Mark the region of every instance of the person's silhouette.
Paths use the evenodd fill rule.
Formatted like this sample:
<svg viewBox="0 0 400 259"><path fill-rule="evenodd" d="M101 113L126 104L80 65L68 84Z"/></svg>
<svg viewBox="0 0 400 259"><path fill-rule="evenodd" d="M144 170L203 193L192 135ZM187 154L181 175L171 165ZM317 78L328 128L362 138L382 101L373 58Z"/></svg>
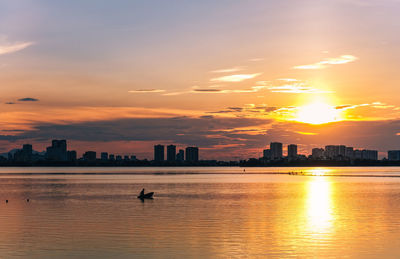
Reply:
<svg viewBox="0 0 400 259"><path fill-rule="evenodd" d="M145 189L143 188L141 192L140 191L140 196L144 196Z"/></svg>

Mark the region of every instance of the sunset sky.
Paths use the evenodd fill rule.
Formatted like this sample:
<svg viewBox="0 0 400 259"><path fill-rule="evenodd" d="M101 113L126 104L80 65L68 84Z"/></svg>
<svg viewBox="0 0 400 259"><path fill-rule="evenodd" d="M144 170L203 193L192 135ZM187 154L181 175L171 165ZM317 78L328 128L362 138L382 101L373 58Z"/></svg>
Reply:
<svg viewBox="0 0 400 259"><path fill-rule="evenodd" d="M146 1L132 0L104 1L0 0L0 154L26 143L33 143L35 150L43 151L53 138L66 138L69 142L69 149L76 149L80 155L84 150L106 151L117 154L135 154L139 159L152 158L152 145L157 144L176 144L179 148L191 145L199 146L201 159L237 159L261 156L262 150L272 141L299 144L299 153L308 154L313 147L322 147L328 144L342 144L359 148L378 149L382 158L388 149L400 149L400 0L324 0L236 1L229 0L173 1Z"/></svg>

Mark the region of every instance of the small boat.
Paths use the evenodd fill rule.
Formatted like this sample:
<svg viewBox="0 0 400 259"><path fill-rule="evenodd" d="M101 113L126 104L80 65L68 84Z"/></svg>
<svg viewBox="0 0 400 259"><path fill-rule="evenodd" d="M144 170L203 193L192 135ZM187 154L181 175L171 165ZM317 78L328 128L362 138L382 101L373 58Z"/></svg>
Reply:
<svg viewBox="0 0 400 259"><path fill-rule="evenodd" d="M139 194L141 195L137 196L137 198L142 199L153 199L154 192L150 192L145 194Z"/></svg>

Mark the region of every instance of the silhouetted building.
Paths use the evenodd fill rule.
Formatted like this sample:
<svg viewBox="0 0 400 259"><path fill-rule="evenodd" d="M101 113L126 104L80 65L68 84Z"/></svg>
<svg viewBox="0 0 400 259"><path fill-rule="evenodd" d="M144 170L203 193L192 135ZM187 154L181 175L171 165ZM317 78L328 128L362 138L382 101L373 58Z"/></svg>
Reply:
<svg viewBox="0 0 400 259"><path fill-rule="evenodd" d="M96 152L94 151L88 151L83 154L83 159L87 161L95 161L96 159Z"/></svg>
<svg viewBox="0 0 400 259"><path fill-rule="evenodd" d="M297 145L293 144L291 144L287 146L287 150L288 158L293 158L291 159L297 158Z"/></svg>
<svg viewBox="0 0 400 259"><path fill-rule="evenodd" d="M47 160L56 161L66 161L67 159L67 145L66 140L52 140L52 145L51 147L47 147L46 152L46 158Z"/></svg>
<svg viewBox="0 0 400 259"><path fill-rule="evenodd" d="M121 155L117 155L116 157L116 161L122 161L122 156Z"/></svg>
<svg viewBox="0 0 400 259"><path fill-rule="evenodd" d="M329 145L325 146L325 154L324 154L326 158L331 159L333 159L338 156L339 152L339 150L338 146L332 145Z"/></svg>
<svg viewBox="0 0 400 259"><path fill-rule="evenodd" d="M131 155L130 160L132 161L136 161L137 159L135 155Z"/></svg>
<svg viewBox="0 0 400 259"><path fill-rule="evenodd" d="M271 160L271 150L269 149L264 149L263 152L263 159L267 160Z"/></svg>
<svg viewBox="0 0 400 259"><path fill-rule="evenodd" d="M351 160L354 159L354 151L353 147L346 147L345 153L345 157Z"/></svg>
<svg viewBox="0 0 400 259"><path fill-rule="evenodd" d="M337 150L338 156L340 156L344 158L346 154L346 146L344 145L339 145L338 147L337 145L338 152Z"/></svg>
<svg viewBox="0 0 400 259"><path fill-rule="evenodd" d="M199 148L197 147L187 147L186 150L186 158L185 160L189 162L197 162L199 159Z"/></svg>
<svg viewBox="0 0 400 259"><path fill-rule="evenodd" d="M73 150L71 151L67 151L67 160L70 161L76 161L77 159L77 152Z"/></svg>
<svg viewBox="0 0 400 259"><path fill-rule="evenodd" d="M362 159L365 160L378 160L378 151L374 150L362 150Z"/></svg>
<svg viewBox="0 0 400 259"><path fill-rule="evenodd" d="M393 161L400 161L400 150L389 150L388 153L388 160Z"/></svg>
<svg viewBox="0 0 400 259"><path fill-rule="evenodd" d="M176 160L179 161L184 161L184 150L180 149L176 157Z"/></svg>
<svg viewBox="0 0 400 259"><path fill-rule="evenodd" d="M354 159L357 160L361 160L362 158L362 151L357 149L355 151L354 149L353 156L354 154Z"/></svg>
<svg viewBox="0 0 400 259"><path fill-rule="evenodd" d="M124 156L124 161L130 161L129 156L127 155Z"/></svg>
<svg viewBox="0 0 400 259"><path fill-rule="evenodd" d="M104 161L108 161L109 157L108 158L108 153L106 152L102 152L101 155L101 160Z"/></svg>
<svg viewBox="0 0 400 259"><path fill-rule="evenodd" d="M282 143L276 142L271 142L270 145L271 155L271 159L274 160L282 159L283 155L282 147Z"/></svg>
<svg viewBox="0 0 400 259"><path fill-rule="evenodd" d="M154 148L154 161L161 162L159 161L164 161L164 146L162 145L155 145Z"/></svg>
<svg viewBox="0 0 400 259"><path fill-rule="evenodd" d="M30 144L24 144L22 148L14 153L14 160L18 162L31 162L32 160L32 155L33 150L32 149L32 145Z"/></svg>
<svg viewBox="0 0 400 259"><path fill-rule="evenodd" d="M114 154L110 154L109 157L110 162L111 161L115 161L115 155Z"/></svg>
<svg viewBox="0 0 400 259"><path fill-rule="evenodd" d="M325 150L322 148L313 148L312 151L312 158L315 159L320 159L324 158L324 154Z"/></svg>
<svg viewBox="0 0 400 259"><path fill-rule="evenodd" d="M168 161L172 162L176 160L176 146L174 145L168 145L167 148L167 161Z"/></svg>

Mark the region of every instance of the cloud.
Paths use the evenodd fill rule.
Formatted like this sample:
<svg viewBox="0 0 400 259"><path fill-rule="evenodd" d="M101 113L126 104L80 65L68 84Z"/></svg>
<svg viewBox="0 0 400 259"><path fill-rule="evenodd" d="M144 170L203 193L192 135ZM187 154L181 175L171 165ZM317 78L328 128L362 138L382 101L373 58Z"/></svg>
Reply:
<svg viewBox="0 0 400 259"><path fill-rule="evenodd" d="M18 101L25 102L35 102L39 101L39 99L28 97L24 98L18 99Z"/></svg>
<svg viewBox="0 0 400 259"><path fill-rule="evenodd" d="M227 107L225 110L213 111L207 113L214 114L231 114L240 115L241 117L245 116L249 116L254 117L254 115L258 114L264 116L280 109L279 107L268 106L264 104L260 105L251 104L247 104L242 107Z"/></svg>
<svg viewBox="0 0 400 259"><path fill-rule="evenodd" d="M117 140L123 143L131 141L138 141L149 144L148 155L151 159L151 144L156 143L174 143L181 146L196 145L200 146L200 154L203 159L220 158L230 159L237 156L241 158L260 157L263 149L272 141L278 141L286 144L296 142L301 149L310 152L313 147L322 147L328 144L340 143L357 148L377 149L381 151L398 148L400 120L380 121L346 121L331 123L323 126L317 125L311 125L293 122L284 122L265 119L236 117L226 118L218 116L203 116L201 117L147 118L132 118L63 124L45 123L37 123L33 129L17 132L11 136L7 133L0 135L0 140L7 141L21 141L34 143L43 142L48 143L50 138L65 138L73 142L90 142L91 147L109 143L111 148ZM129 150L136 150L137 146L131 146Z"/></svg>
<svg viewBox="0 0 400 259"><path fill-rule="evenodd" d="M32 45L34 43L32 42L17 42L12 44L8 43L4 44L0 44L0 55L8 54L16 52L24 49Z"/></svg>
<svg viewBox="0 0 400 259"><path fill-rule="evenodd" d="M251 58L253 59L248 59L248 61L253 62L257 62L265 60L262 58Z"/></svg>
<svg viewBox="0 0 400 259"><path fill-rule="evenodd" d="M193 92L208 93L219 93L224 91L220 89L204 88L206 89L193 89Z"/></svg>
<svg viewBox="0 0 400 259"><path fill-rule="evenodd" d="M209 115L195 118L189 117L159 118L131 118L90 122L72 123L68 124L38 123L34 128L12 136L8 135L0 135L0 139L13 141L20 139L25 139L48 140L50 135L53 138L64 138L71 140L99 142L118 141L161 141L179 143L186 145L198 145L204 147L210 147L214 145L237 143L244 143L243 136L237 136L233 133L217 138L208 138L209 135L223 134L227 130L243 127L260 127L271 122L270 120L260 119L236 118L216 118Z"/></svg>
<svg viewBox="0 0 400 259"><path fill-rule="evenodd" d="M292 82L298 82L299 80L298 79L288 78L282 78L278 79L279 81Z"/></svg>
<svg viewBox="0 0 400 259"><path fill-rule="evenodd" d="M300 131L296 131L294 132L302 135L317 135L317 133L311 132L304 132Z"/></svg>
<svg viewBox="0 0 400 259"><path fill-rule="evenodd" d="M311 64L305 65L295 66L292 68L297 69L321 69L325 68L330 65L345 64L351 62L352 62L358 59L357 57L350 55L343 55L337 58L329 58L319 62Z"/></svg>
<svg viewBox="0 0 400 259"><path fill-rule="evenodd" d="M255 73L253 74L239 74L224 76L210 79L210 81L215 82L239 82L257 77L258 76L262 74L260 73Z"/></svg>
<svg viewBox="0 0 400 259"><path fill-rule="evenodd" d="M158 93L165 92L165 90L159 89L135 89L137 90L133 90L127 91L130 93Z"/></svg>
<svg viewBox="0 0 400 259"><path fill-rule="evenodd" d="M335 109L343 110L356 109L354 108L365 107L370 107L378 109L391 109L395 110L399 107L394 106L396 105L391 105L378 101L376 102L371 103L367 103L352 105L348 104L344 105L336 106Z"/></svg>
<svg viewBox="0 0 400 259"><path fill-rule="evenodd" d="M307 86L306 87L304 83L296 83L292 84L287 84L285 85L268 87L268 88L271 92L280 93L332 93L329 91L327 91L314 88Z"/></svg>
<svg viewBox="0 0 400 259"><path fill-rule="evenodd" d="M235 67L231 68L221 69L210 71L212 73L231 73L243 70L245 68L243 67Z"/></svg>

